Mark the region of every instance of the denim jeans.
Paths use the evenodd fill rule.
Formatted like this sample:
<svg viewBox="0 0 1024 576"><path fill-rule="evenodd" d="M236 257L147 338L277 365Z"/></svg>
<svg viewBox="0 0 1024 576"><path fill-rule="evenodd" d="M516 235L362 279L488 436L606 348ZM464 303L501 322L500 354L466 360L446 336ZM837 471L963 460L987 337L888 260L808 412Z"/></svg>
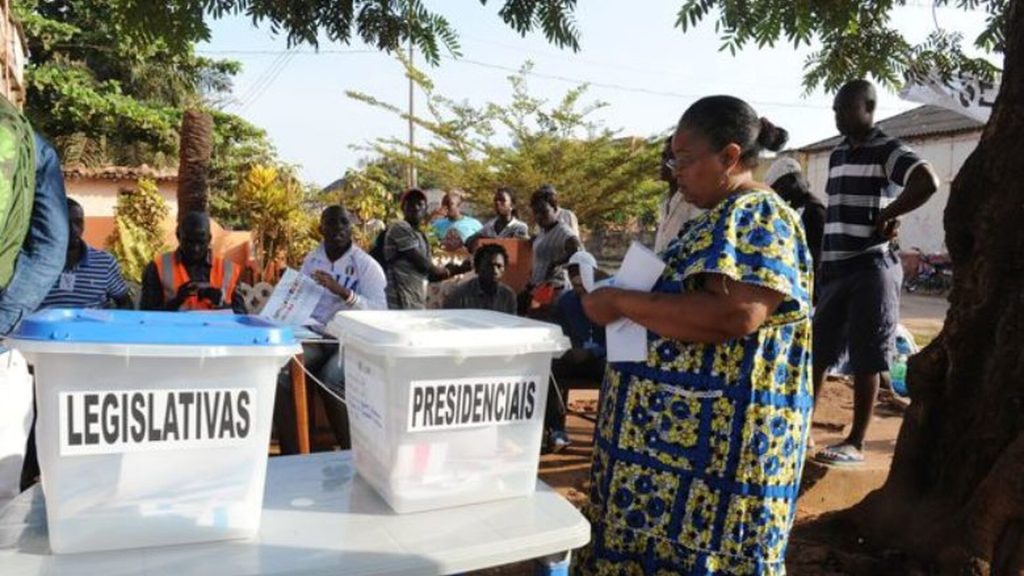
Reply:
<svg viewBox="0 0 1024 576"><path fill-rule="evenodd" d="M33 313L56 281L65 263L69 231L66 199L63 176L56 151L36 133L36 177L35 192L29 229L16 262L14 273L9 284L0 295L0 334L6 335L13 331L25 315Z"/></svg>

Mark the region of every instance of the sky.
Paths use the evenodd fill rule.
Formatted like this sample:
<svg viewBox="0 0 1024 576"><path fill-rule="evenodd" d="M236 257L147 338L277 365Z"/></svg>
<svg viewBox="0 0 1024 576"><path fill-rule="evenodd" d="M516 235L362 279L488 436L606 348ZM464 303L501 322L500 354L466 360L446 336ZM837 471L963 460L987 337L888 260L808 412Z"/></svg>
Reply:
<svg viewBox="0 0 1024 576"><path fill-rule="evenodd" d="M797 147L835 135L830 96L819 90L805 97L802 88L803 63L814 47L795 49L789 43L762 50L752 46L734 56L720 51L712 20L685 34L673 26L680 0L635 1L585 0L578 4L576 18L582 41L579 53L553 47L539 32L522 37L505 26L497 14L500 1L481 6L474 2L460 2L461 11L451 9L455 2L429 2L430 8L445 15L459 35L462 57L444 58L436 68L419 63L434 81L436 93L475 105L510 102L511 92L507 77L529 60L535 65L528 81L531 94L555 102L570 89L586 82L591 85L584 100L608 103L592 117L625 136L648 136L666 132L695 99L712 94L731 94L745 99L762 115L790 132L790 146ZM319 51L303 45L289 52L285 39L239 15L212 22L211 40L197 47L201 55L240 61L244 70L235 78L234 99L225 107L267 131L282 160L298 166L302 179L323 186L337 179L369 154L359 148L379 137L407 138L407 124L399 117L348 98L345 91L363 92L404 109L408 98L408 83L400 63L356 40L350 46L322 42ZM911 42L923 40L938 25L973 39L984 26L984 14L947 8L933 10L928 0L911 0L893 16L896 26ZM876 118L882 119L916 106L883 89ZM423 96L417 94L416 108L423 110Z"/></svg>

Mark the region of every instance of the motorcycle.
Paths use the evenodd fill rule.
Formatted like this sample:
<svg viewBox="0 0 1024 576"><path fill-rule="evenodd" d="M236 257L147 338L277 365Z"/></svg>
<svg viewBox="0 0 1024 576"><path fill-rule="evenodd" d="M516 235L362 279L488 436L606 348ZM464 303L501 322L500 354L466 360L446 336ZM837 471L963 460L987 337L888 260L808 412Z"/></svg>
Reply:
<svg viewBox="0 0 1024 576"><path fill-rule="evenodd" d="M933 295L944 295L952 288L952 267L947 256L927 255L918 247L912 248L917 254L919 259L915 276L904 281L904 290L909 293L919 293Z"/></svg>

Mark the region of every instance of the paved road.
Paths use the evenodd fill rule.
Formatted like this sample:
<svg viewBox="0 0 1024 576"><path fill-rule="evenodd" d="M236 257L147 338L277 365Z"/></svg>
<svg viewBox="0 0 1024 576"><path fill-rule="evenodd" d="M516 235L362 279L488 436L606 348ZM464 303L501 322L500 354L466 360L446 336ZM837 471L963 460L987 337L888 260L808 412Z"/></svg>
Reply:
<svg viewBox="0 0 1024 576"><path fill-rule="evenodd" d="M903 293L901 297L901 321L915 336L919 345L926 344L920 340L930 341L941 329L950 304L944 297L933 297L909 294Z"/></svg>

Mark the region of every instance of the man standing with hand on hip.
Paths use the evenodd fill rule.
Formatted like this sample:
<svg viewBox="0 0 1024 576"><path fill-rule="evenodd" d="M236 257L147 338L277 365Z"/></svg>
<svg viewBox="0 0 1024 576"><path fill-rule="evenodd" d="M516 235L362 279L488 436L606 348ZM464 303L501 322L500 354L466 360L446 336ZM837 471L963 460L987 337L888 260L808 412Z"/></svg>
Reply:
<svg viewBox="0 0 1024 576"><path fill-rule="evenodd" d="M900 217L922 206L938 189L938 180L930 165L900 141L887 135L873 125L876 100L875 88L865 80L854 80L844 85L835 97L834 108L837 128L845 138L831 154L827 187L828 204L817 286L819 291L813 323L813 374L816 398L820 393L827 369L837 362L843 349L848 346L854 378L854 420L848 436L843 442L823 449L814 456L816 461L831 466L858 466L864 464L862 450L882 375L887 372L899 316L899 299L902 277L901 264L891 242L897 235Z"/></svg>

